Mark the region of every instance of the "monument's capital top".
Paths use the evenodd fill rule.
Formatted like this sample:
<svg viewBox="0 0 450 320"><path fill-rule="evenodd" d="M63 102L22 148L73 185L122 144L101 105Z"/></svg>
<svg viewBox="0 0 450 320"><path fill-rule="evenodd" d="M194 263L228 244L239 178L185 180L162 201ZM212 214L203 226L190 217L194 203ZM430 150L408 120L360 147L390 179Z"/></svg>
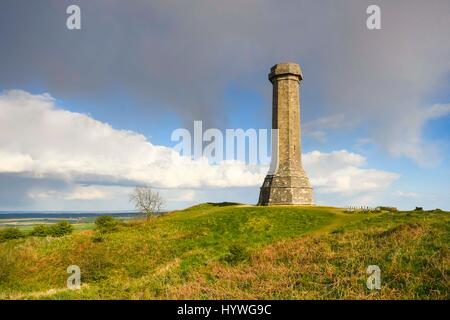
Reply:
<svg viewBox="0 0 450 320"><path fill-rule="evenodd" d="M273 82L273 79L280 76L292 76L296 77L300 82L303 78L302 71L299 64L290 62L283 62L285 63L280 63L273 66L268 76L270 81Z"/></svg>

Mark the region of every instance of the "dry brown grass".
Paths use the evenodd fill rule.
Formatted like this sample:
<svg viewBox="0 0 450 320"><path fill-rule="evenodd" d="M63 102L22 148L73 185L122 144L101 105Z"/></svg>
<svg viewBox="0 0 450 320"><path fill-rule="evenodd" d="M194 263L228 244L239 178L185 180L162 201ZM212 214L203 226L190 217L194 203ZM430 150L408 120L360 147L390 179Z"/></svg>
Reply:
<svg viewBox="0 0 450 320"><path fill-rule="evenodd" d="M450 256L448 247L442 246L429 256L426 247L433 244L433 239L438 239L441 232L433 229L427 223L405 223L387 230L377 229L364 232L359 231L340 234L315 234L292 240L281 241L253 254L249 262L238 266L234 266L217 263L194 274L188 282L173 288L168 293L167 298L184 299L324 299L413 299L417 298L442 299L450 299L449 278ZM381 267L383 284L381 291L371 291L366 288L365 283L367 276L365 272L368 264L377 264Z"/></svg>

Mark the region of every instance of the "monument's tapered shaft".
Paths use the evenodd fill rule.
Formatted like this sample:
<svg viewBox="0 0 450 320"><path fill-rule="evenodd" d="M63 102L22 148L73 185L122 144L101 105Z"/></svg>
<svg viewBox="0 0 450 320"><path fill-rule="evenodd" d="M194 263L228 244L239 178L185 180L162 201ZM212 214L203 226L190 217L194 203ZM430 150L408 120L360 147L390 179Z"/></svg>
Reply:
<svg viewBox="0 0 450 320"><path fill-rule="evenodd" d="M270 170L261 188L258 205L287 204L312 204L312 189L308 179L302 167L301 158L300 108L299 87L299 83L303 78L301 70L299 65L294 63L281 63L272 67L269 75L269 79L273 85L273 91L272 126L273 130L272 143L272 158Z"/></svg>

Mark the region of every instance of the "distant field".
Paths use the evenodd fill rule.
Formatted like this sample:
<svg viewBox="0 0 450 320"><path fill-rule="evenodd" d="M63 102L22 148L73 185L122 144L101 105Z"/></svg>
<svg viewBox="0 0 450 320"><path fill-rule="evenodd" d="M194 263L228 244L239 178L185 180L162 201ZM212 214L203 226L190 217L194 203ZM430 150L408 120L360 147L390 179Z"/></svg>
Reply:
<svg viewBox="0 0 450 320"><path fill-rule="evenodd" d="M18 213L0 214L0 229L10 227L18 228L25 232L31 231L35 225L47 225L56 223L62 221L66 221L72 224L75 230L84 230L93 229L96 217L103 215L110 215L121 221L124 221L130 219L134 219L138 217L137 213L129 213L115 213L111 214L105 213L104 214L98 213L83 214L79 213L75 214L70 214L66 213L62 214L49 213L51 214L33 213Z"/></svg>
<svg viewBox="0 0 450 320"><path fill-rule="evenodd" d="M450 299L450 213L441 211L387 213L346 213L343 209L328 207L260 207L231 204L203 204L185 210L173 212L147 221L128 221L116 231L100 237L89 222L76 227L79 231L61 238L28 238L0 243L0 298L5 299L272 299ZM366 267L373 264L380 266L382 279L381 291L366 289ZM74 291L66 289L67 266L74 264L82 269L82 289Z"/></svg>

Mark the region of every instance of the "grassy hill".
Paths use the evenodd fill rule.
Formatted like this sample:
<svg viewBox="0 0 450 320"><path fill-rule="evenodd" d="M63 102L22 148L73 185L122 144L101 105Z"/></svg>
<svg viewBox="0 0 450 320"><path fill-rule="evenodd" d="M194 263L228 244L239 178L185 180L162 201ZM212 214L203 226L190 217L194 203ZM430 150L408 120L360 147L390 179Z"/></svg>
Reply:
<svg viewBox="0 0 450 320"><path fill-rule="evenodd" d="M7 241L0 244L0 299L48 298L53 299L318 299L450 299L450 213L441 211L387 213L346 213L341 209L329 207L260 207L223 203L219 204L203 204L146 221L124 222L117 231L100 236L93 230L78 231L62 238L27 238ZM70 265L79 265L82 275L82 288L76 291L66 290L66 268ZM382 289L370 291L366 287L366 267L375 264L381 267Z"/></svg>

